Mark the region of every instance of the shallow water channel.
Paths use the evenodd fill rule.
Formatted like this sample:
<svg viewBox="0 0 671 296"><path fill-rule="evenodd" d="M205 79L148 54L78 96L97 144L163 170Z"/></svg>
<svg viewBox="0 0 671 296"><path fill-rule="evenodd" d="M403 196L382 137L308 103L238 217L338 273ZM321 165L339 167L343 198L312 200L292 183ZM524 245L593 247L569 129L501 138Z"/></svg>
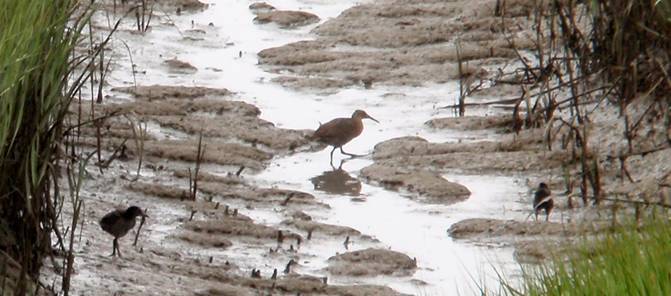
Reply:
<svg viewBox="0 0 671 296"><path fill-rule="evenodd" d="M419 136L433 142L482 140L496 135L481 132L475 133L430 129L423 124L431 118L450 116L453 111L436 107L453 103L458 93L457 82L419 87L397 87L377 86L372 89L353 87L334 92L310 91L294 91L269 81L277 74L265 72L257 63L256 53L264 49L314 37L309 32L315 25L289 30L270 25L254 24L248 0L223 1L211 1L209 9L202 12L170 17L175 26L157 23L144 37L122 32L116 37L127 42L138 71L147 71L135 77L138 85L163 84L226 88L237 93L235 98L256 105L262 112L261 117L281 127L296 129L315 129L321 123L336 117L347 117L356 109L363 109L381 122L366 121L363 134L344 147L347 152L369 155L376 143L392 138L403 136ZM372 163L370 156L342 162L342 171L334 170L329 163L330 148L317 152L303 152L273 159L267 170L246 177L265 185L308 192L332 208L305 211L319 222L348 226L374 238L380 242L354 242L348 246L350 251L376 245L399 251L417 259L418 269L412 276L363 278L329 277L329 283L366 283L387 285L401 292L422 295L474 294L482 281L493 287L497 286L495 269L510 273L517 273L512 247L482 245L452 240L446 230L454 223L467 218L520 218L525 216L527 192L520 177L510 176L446 174L446 179L466 185L472 193L468 200L451 205L429 204L414 201L401 192L390 191L364 182L357 178L358 170ZM324 275L326 260L336 252L345 252L341 238L304 245L300 250L304 254L298 273ZM275 0L270 3L280 9L311 11L325 21L359 2L356 1L298 0ZM238 264L256 266L269 259L259 255L265 250L242 250L234 247L223 252L245 258ZM161 60L176 58L190 63L199 69L196 73L188 75L172 73L161 66ZM261 223L276 224L282 219L270 209L258 208L245 213ZM131 85L134 81L127 71L115 70L109 83L115 86ZM185 31L192 28L203 29L206 33L202 41L184 41ZM122 56L120 64L125 67L131 64L128 56ZM335 165L339 166L342 156L336 151ZM493 110L472 110L482 115Z"/></svg>

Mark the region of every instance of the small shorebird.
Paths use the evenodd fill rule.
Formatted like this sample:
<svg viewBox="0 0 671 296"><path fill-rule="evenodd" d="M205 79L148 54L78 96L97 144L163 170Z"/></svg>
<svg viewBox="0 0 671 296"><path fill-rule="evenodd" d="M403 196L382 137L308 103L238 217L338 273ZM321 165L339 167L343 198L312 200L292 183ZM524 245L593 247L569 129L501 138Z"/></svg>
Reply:
<svg viewBox="0 0 671 296"><path fill-rule="evenodd" d="M538 220L538 216L541 210L544 210L546 214L546 221L549 221L549 216L553 208L554 204L550 189L548 187L546 183L540 183L538 188L535 194L533 204L534 209L535 219Z"/></svg>
<svg viewBox="0 0 671 296"><path fill-rule="evenodd" d="M102 229L113 236L114 236L113 245L113 252L111 256L117 255L121 258L121 253L118 244L118 238L122 237L128 233L136 224L136 217L140 216L144 217L148 217L138 206L132 206L124 210L115 210L105 215L99 222Z"/></svg>
<svg viewBox="0 0 671 296"><path fill-rule="evenodd" d="M357 158L358 155L348 153L343 150L342 146L361 134L363 130L363 125L362 120L367 118L379 123L379 122L362 110L357 110L352 114L351 118L337 118L319 126L313 135L312 138L320 142L333 146L333 149L330 154L331 164L333 159L333 153L338 147L342 154Z"/></svg>

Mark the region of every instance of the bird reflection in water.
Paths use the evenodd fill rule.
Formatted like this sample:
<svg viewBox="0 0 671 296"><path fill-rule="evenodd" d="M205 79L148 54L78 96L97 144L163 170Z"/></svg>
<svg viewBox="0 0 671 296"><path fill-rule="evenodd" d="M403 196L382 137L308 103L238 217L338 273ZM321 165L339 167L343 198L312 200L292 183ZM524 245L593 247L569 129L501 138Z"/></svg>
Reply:
<svg viewBox="0 0 671 296"><path fill-rule="evenodd" d="M338 169L333 166L331 171L325 171L320 175L310 179L314 186L315 190L323 191L328 193L345 195L356 196L360 195L361 189L361 182L357 179L349 175L346 171L342 169L343 161L341 161Z"/></svg>

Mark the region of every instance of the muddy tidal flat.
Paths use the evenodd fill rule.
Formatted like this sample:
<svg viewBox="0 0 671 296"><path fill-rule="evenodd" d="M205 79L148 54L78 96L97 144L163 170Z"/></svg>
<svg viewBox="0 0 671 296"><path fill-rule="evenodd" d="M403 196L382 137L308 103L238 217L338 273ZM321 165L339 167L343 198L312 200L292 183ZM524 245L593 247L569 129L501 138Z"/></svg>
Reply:
<svg viewBox="0 0 671 296"><path fill-rule="evenodd" d="M420 295L479 294L478 285L498 288L497 271L519 276L521 265L546 260L548 246L559 249L574 236L606 230L607 223L580 224L585 217L595 216L595 209L572 209L561 178L563 161L571 156L567 150L548 149L543 127L513 132L509 108L483 103L517 98L519 89L503 84L486 84L467 98L470 103L465 117L457 118L451 105L459 98L459 82L477 83L515 65L516 51L532 47L528 16L532 1L515 1L503 15L495 15L496 0L460 1L423 0L333 1L284 0L254 1L179 0L162 2L146 32L137 32L134 18L126 18L112 38L109 55L113 57L101 103L74 103L71 111L106 116L98 128L82 129L77 149L100 152L97 166L89 166L81 194L85 201L83 225L75 250L76 257L71 290L76 295ZM351 158L336 151L330 160L331 147L311 138L316 128L334 118L348 117L361 108L380 122L364 120L364 132L342 148L361 157ZM135 229L119 241L124 258L111 257L112 239L97 223L107 212L136 205L149 214L134 247ZM547 222L535 221L531 213L532 194L539 182L547 182L554 193L557 206ZM92 21L101 32L110 31L109 19L119 19L123 14L106 3ZM634 174L649 162L671 161L671 155L657 154L630 167ZM43 277L47 283L61 267L48 262ZM606 117L595 125L607 139L609 122ZM501 19L514 30L502 34ZM458 59L469 61L460 70Z"/></svg>

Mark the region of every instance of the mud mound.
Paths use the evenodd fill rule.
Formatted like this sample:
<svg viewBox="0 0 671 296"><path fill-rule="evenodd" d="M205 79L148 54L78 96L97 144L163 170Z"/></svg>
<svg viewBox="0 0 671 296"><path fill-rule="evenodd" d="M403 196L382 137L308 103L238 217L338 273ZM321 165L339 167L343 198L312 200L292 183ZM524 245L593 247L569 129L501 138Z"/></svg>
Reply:
<svg viewBox="0 0 671 296"><path fill-rule="evenodd" d="M177 238L183 241L197 245L207 247L221 248L223 249L232 246L232 242L225 238L216 235L199 233L195 232L185 231L177 236Z"/></svg>
<svg viewBox="0 0 671 296"><path fill-rule="evenodd" d="M198 71L198 69L190 63L179 60L175 58L172 59L164 60L163 64L169 68L171 72L176 73L183 73L185 74L194 73Z"/></svg>
<svg viewBox="0 0 671 296"><path fill-rule="evenodd" d="M518 25L526 24L526 13L512 12L525 3L530 6L531 1L505 2L505 12L503 16L496 16L496 0L466 1L443 1L427 0L410 2L402 0L396 0L372 4L362 4L349 9L344 12L337 18L326 22L314 30L318 35L334 37L339 41L355 45L369 46L381 48L386 47L408 47L445 42L459 36L462 41L470 41L495 42L503 39L501 35L493 34L502 31L502 20L512 25L507 29L517 32L523 31Z"/></svg>
<svg viewBox="0 0 671 296"><path fill-rule="evenodd" d="M257 116L261 113L256 107L242 102L234 101L228 101L212 98L201 98L197 100L193 100L190 98L173 98L167 97L163 99L148 99L151 97L142 97L144 98L131 103L115 104L111 104L106 108L111 112L119 112L123 114L131 112L145 116L187 116L193 113L200 113L216 115L233 114L237 114L247 117Z"/></svg>
<svg viewBox="0 0 671 296"><path fill-rule="evenodd" d="M296 77L279 79L279 83L296 88L315 87L339 88L357 84L369 88L378 83L401 85L420 85L430 82L442 83L456 78L464 78L470 83L489 76L487 69L490 65L503 63L518 56L514 50L529 48L533 45L528 16L532 1L505 2L503 9L497 10L497 0L461 1L440 1L428 0L416 1L392 0L358 5L343 12L337 18L326 21L312 31L319 36L313 41L292 43L277 48L267 49L259 53L261 63L269 65L268 70L278 72L289 70L303 78ZM460 77L456 66L458 60L465 61L464 70Z"/></svg>
<svg viewBox="0 0 671 296"><path fill-rule="evenodd" d="M300 275L292 273L285 276L280 276L274 280L269 279L262 274L262 278L254 278L242 277L226 273L214 273L209 279L224 285L218 285L209 289L201 291L201 295L258 295L258 291L267 291L271 294L276 295L311 295L334 296L362 296L403 295L385 286L365 285L346 286L340 285L329 285L324 278L305 275ZM269 270L267 274L273 273ZM208 274L202 274L204 277Z"/></svg>
<svg viewBox="0 0 671 296"><path fill-rule="evenodd" d="M443 178L438 174L432 172L421 170L411 170L404 168L389 166L378 164L374 164L361 169L361 175L369 180L375 181L381 184L382 186L396 190L402 189L419 194L420 197L425 197L421 200L449 204L467 199L471 192L464 186L447 180Z"/></svg>
<svg viewBox="0 0 671 296"><path fill-rule="evenodd" d="M349 227L336 225L326 224L313 221L306 220L300 219L295 219L291 220L286 220L282 222L282 225L291 226L303 231L308 232L313 232L325 234L329 236L339 236L358 235L362 235L359 231Z"/></svg>
<svg viewBox="0 0 671 296"><path fill-rule="evenodd" d="M200 181L220 183L228 185L241 185L245 184L245 180L240 177L233 174L232 173L224 176L217 175L204 171L200 171L197 180ZM172 173L175 177L184 179L186 178L190 178L188 170L176 170Z"/></svg>
<svg viewBox="0 0 671 296"><path fill-rule="evenodd" d="M610 227L607 223L578 224L574 223L563 224L552 222L529 221L525 222L510 220L504 220L475 218L460 221L452 225L448 231L451 237L458 238L471 238L479 236L493 237L510 236L546 236L569 235L573 236L578 234L599 232Z"/></svg>
<svg viewBox="0 0 671 296"><path fill-rule="evenodd" d="M471 238L477 236L504 236L515 235L519 236L554 235L564 234L569 232L571 228L567 228L567 225L553 222L539 222L533 221L523 222L511 220L503 221L505 220L489 219L476 218L463 220L452 225L448 230L451 237L456 238Z"/></svg>
<svg viewBox="0 0 671 296"><path fill-rule="evenodd" d="M263 169L273 155L262 150L244 145L232 143L223 143L213 139L213 140L203 142L206 147L205 151L201 160L202 163L211 163L238 167L242 166L253 169ZM148 141L144 143L144 150L145 160L151 162L159 162L163 160L168 160L183 161L195 163L197 158L197 139L191 140L178 140ZM116 138L101 139L101 146L111 152L121 145L124 140ZM126 141L127 149L124 150L126 160L131 160L137 157L138 150L133 141ZM96 147L97 143L95 138L82 138L76 144L91 147Z"/></svg>
<svg viewBox="0 0 671 296"><path fill-rule="evenodd" d="M510 152L463 152L416 157L411 156L401 162L401 165L418 166L426 166L444 169L459 169L465 171L479 172L508 171L544 171L550 169L556 169L560 167L563 161L570 159L570 154L566 152L524 151L514 151Z"/></svg>
<svg viewBox="0 0 671 296"><path fill-rule="evenodd" d="M243 166L256 169L260 169L264 167L264 163L272 158L272 155L259 149L238 144L217 142L213 140L204 141L204 145L206 146L202 161L206 163L213 163L225 165ZM170 140L151 142L145 143L145 153L150 156L190 162L195 162L197 158L197 140Z"/></svg>
<svg viewBox="0 0 671 296"><path fill-rule="evenodd" d="M293 211L290 216L295 220L311 221L312 219L312 217L304 212L302 211Z"/></svg>
<svg viewBox="0 0 671 296"><path fill-rule="evenodd" d="M205 136L233 140L238 139L254 145L261 144L273 149L293 150L310 142L308 138L310 131L300 131L281 129L274 127L274 125L257 117L243 117L233 114L222 114L215 117L210 116L192 115L186 118L175 116L163 116L156 119L161 126L185 132L189 134L197 134L201 132Z"/></svg>
<svg viewBox="0 0 671 296"><path fill-rule="evenodd" d="M465 152L476 152L483 153L521 150L521 145L490 141L482 141L466 143L431 143L420 137L404 137L400 138L396 138L381 142L374 147L373 158L377 160L393 159L399 157L429 155L436 155Z"/></svg>
<svg viewBox="0 0 671 296"><path fill-rule="evenodd" d="M249 5L249 8L252 12L256 14L269 12L276 9L275 7L265 2L256 2Z"/></svg>
<svg viewBox="0 0 671 296"><path fill-rule="evenodd" d="M208 4L203 3L198 0L160 0L162 1L157 1L160 5L164 7L175 8L179 8L183 10L198 10L202 9L207 8Z"/></svg>
<svg viewBox="0 0 671 296"><path fill-rule="evenodd" d="M195 291L194 295L199 296L239 296L237 295L244 296L250 296L255 295L253 290L247 289L232 285L218 284L214 286L216 287L212 287L205 289Z"/></svg>
<svg viewBox="0 0 671 296"><path fill-rule="evenodd" d="M288 28L302 26L318 22L320 17L308 12L299 11L277 10L271 10L267 12L259 12L254 19L255 22L260 24L271 23L271 22L276 24L283 28Z"/></svg>
<svg viewBox="0 0 671 296"><path fill-rule="evenodd" d="M403 295L387 287L371 285L357 285L353 286L331 285L324 283L324 278L320 278L312 276L298 275L292 274L275 280L263 279L239 279L239 285L250 288L250 290L243 291L238 287L230 285L222 285L199 292L197 295L258 295L258 290L268 291L273 295L304 295L327 296L392 296Z"/></svg>
<svg viewBox="0 0 671 296"><path fill-rule="evenodd" d="M117 138L140 139L144 141L158 140L155 136L150 134L146 134L142 135L133 133L132 127L128 122L114 121L108 121L107 123L102 125L100 129L90 126L85 126L80 129L81 135L87 137L96 137L100 133L101 138Z"/></svg>
<svg viewBox="0 0 671 296"><path fill-rule="evenodd" d="M192 221L185 224L186 229L199 233L214 235L227 235L268 240L273 240L277 239L279 229L273 227L257 224L252 221L244 219L239 219L233 216L231 216L215 221ZM284 230L286 231L282 231L285 238L295 239L302 238L300 235Z"/></svg>
<svg viewBox="0 0 671 296"><path fill-rule="evenodd" d="M488 116L484 117L480 116L451 117L445 118L437 118L429 120L425 124L430 127L437 129L469 130L499 129L502 129L512 127L512 116L507 116L499 115L497 116Z"/></svg>
<svg viewBox="0 0 671 296"><path fill-rule="evenodd" d="M108 112L117 112L123 114L131 113L158 122L161 127L180 131L192 135L203 134L209 142L209 138L219 138L234 142L243 141L254 148L258 143L274 150L292 150L310 143L307 137L309 131L300 131L277 128L271 123L259 118L260 112L255 106L243 102L226 100L221 99L231 94L228 90L198 87L182 87L154 85L154 86L119 88L114 90L131 93L136 97L136 101L122 104L112 105L105 107ZM262 157L258 160L264 161Z"/></svg>
<svg viewBox="0 0 671 296"><path fill-rule="evenodd" d="M382 286L369 285L365 285L361 285L349 286L329 286L326 291L325 295L331 295L354 296L399 296L406 295L398 292L390 288Z"/></svg>
<svg viewBox="0 0 671 296"><path fill-rule="evenodd" d="M203 182L199 184L200 191L210 194L220 196L223 198L257 202L267 204L278 204L282 206L298 206L313 205L328 208L328 205L317 201L313 195L299 191L271 188L246 187L244 188L233 188L223 184L208 182Z"/></svg>
<svg viewBox="0 0 671 296"><path fill-rule="evenodd" d="M271 81L278 83L283 86L288 87L300 89L303 88L312 88L320 90L332 88L340 88L349 86L357 84L357 80L343 80L324 78L308 78L289 76L279 76L272 79Z"/></svg>
<svg viewBox="0 0 671 296"><path fill-rule="evenodd" d="M243 220L247 221L252 222L251 218L242 214L238 213L237 210L232 208L228 205L220 204L219 202L207 201L188 201L187 206L188 210L192 213L193 217L197 215L205 215L206 219L210 220L223 219L231 216L238 220Z"/></svg>
<svg viewBox="0 0 671 296"><path fill-rule="evenodd" d="M325 269L332 274L338 275L359 276L392 275L392 274L401 275L412 274L417 266L415 261L411 258L404 254L390 250L369 248L368 249L350 252L334 256L328 259L330 265Z"/></svg>
<svg viewBox="0 0 671 296"><path fill-rule="evenodd" d="M127 189L147 195L152 196L163 198L183 200L189 198L189 194L187 189L183 189L181 188L154 183L149 183L143 182L137 181L139 182L132 182L126 185Z"/></svg>
<svg viewBox="0 0 671 296"><path fill-rule="evenodd" d="M174 86L164 85L150 85L152 86L120 87L112 88L112 91L117 91L131 94L140 99L146 99L150 100L170 98L192 98L211 96L209 97L215 96L219 97L223 96L227 96L232 93L226 89L222 89L203 87Z"/></svg>
<svg viewBox="0 0 671 296"><path fill-rule="evenodd" d="M504 140L497 142L449 143L430 143L419 137L403 137L389 140L376 145L373 156L377 163L387 166L403 168L408 167L421 167L441 170L456 169L480 173L494 171L546 171L560 168L563 162L572 158L568 151L549 151L542 146L542 138L529 138L529 140Z"/></svg>
<svg viewBox="0 0 671 296"><path fill-rule="evenodd" d="M257 54L263 63L275 65L295 66L333 61L352 56L352 54L333 51L325 51L329 45L316 41L299 41L282 46L264 49Z"/></svg>
<svg viewBox="0 0 671 296"><path fill-rule="evenodd" d="M553 256L560 255L567 250L571 243L576 240L582 235L593 235L611 229L611 224L605 221L582 224L578 223L564 223L528 221L524 222L520 221L476 218L463 220L452 225L448 230L449 235L456 239L467 239L480 242L512 245L515 249L515 257L519 262L532 263L537 263Z"/></svg>

